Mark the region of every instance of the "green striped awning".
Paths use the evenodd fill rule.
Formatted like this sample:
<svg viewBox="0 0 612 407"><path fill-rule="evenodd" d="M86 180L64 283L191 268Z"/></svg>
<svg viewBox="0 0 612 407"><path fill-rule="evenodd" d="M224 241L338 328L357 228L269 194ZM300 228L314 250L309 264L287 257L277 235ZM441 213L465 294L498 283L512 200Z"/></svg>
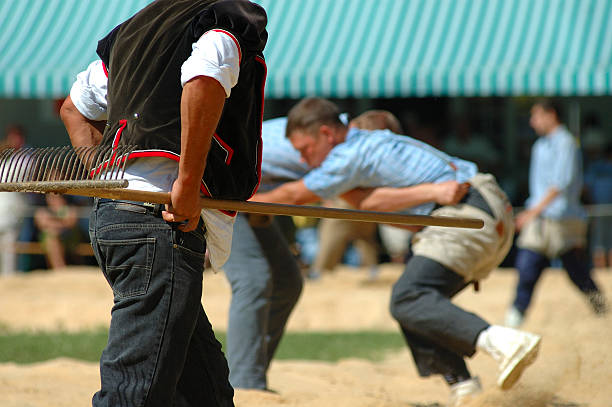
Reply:
<svg viewBox="0 0 612 407"><path fill-rule="evenodd" d="M77 74L96 58L97 41L115 26L132 15L152 0L0 0L0 98L50 98L66 96Z"/></svg>
<svg viewBox="0 0 612 407"><path fill-rule="evenodd" d="M524 95L612 95L612 0L255 0L266 8L269 18L268 28L270 35L265 53L268 65L267 98L314 96L339 97L377 97ZM95 58L95 44L102 35L151 0L1 0L0 8L0 97L58 97L66 94L76 74Z"/></svg>
<svg viewBox="0 0 612 407"><path fill-rule="evenodd" d="M589 95L612 94L612 0L607 0L259 0L268 11L270 37L266 55L269 67L267 94L271 97L318 95L333 97L395 97L445 95L453 96L492 95Z"/></svg>

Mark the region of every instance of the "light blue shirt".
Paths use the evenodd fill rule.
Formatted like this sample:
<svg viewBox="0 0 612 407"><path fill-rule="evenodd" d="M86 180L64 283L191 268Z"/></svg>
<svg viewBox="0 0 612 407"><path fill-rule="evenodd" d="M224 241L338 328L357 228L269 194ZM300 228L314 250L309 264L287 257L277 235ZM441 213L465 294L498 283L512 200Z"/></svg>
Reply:
<svg viewBox="0 0 612 407"><path fill-rule="evenodd" d="M302 178L307 173L310 168L307 164L301 161L301 157L299 151L295 149L285 135L287 117L273 119L264 121L262 125L262 135L263 145L261 171L262 173L261 183L259 191L264 192L274 188L285 182L297 180Z"/></svg>
<svg viewBox="0 0 612 407"><path fill-rule="evenodd" d="M538 204L546 195L550 188L554 187L561 192L545 209L540 216L545 218L556 219L579 218L586 216L580 204L580 196L582 188L582 160L579 148L575 139L565 126L560 125L551 133L538 139L534 144L532 148L529 176L529 187L530 195L526 202L526 207L530 208Z"/></svg>
<svg viewBox="0 0 612 407"><path fill-rule="evenodd" d="M387 130L370 131L352 128L348 133L345 141L334 147L320 166L311 170L303 179L306 187L324 199L333 197L358 187L406 187L426 183L437 183L450 180L461 182L467 181L477 173L477 166L473 163L448 155L427 144L403 135L397 135ZM429 214L433 209L436 203L427 203L401 211L417 214Z"/></svg>

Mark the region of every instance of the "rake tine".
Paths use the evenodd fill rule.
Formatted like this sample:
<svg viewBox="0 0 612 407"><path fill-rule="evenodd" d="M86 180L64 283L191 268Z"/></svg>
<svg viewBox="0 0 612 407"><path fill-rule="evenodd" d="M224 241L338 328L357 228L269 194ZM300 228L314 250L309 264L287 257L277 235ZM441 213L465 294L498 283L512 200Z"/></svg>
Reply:
<svg viewBox="0 0 612 407"><path fill-rule="evenodd" d="M38 150L34 148L30 148L29 158L30 158L28 167L24 175L24 180L27 181L31 181L36 172L37 167L36 167L38 160L39 155Z"/></svg>
<svg viewBox="0 0 612 407"><path fill-rule="evenodd" d="M16 181L15 176L16 172L16 168L19 164L20 152L20 150L12 149L12 155L9 157L6 177L8 182L14 182Z"/></svg>
<svg viewBox="0 0 612 407"><path fill-rule="evenodd" d="M42 181L48 181L53 180L58 177L57 176L57 168L56 163L59 151L60 150L56 147L52 148L52 149L48 164L47 165L47 169L45 179Z"/></svg>
<svg viewBox="0 0 612 407"><path fill-rule="evenodd" d="M36 151L35 173L34 174L31 179L33 181L39 181L44 171L43 162L45 158L47 152L49 148L44 148L44 149Z"/></svg>
<svg viewBox="0 0 612 407"><path fill-rule="evenodd" d="M127 158L131 152L132 148L131 146L123 146L121 149L121 154L117 156L115 163L114 170L114 175L113 179L117 180L118 179L122 179L123 177L125 165ZM122 173L120 177L120 172ZM123 168L123 173L122 171Z"/></svg>
<svg viewBox="0 0 612 407"><path fill-rule="evenodd" d="M110 180L114 179L113 178L113 173L116 163L117 160L119 156L121 149L122 148L118 147L113 149L106 168L105 179Z"/></svg>
<svg viewBox="0 0 612 407"><path fill-rule="evenodd" d="M121 174L120 179L124 179L125 177L125 169L127 165L127 161L128 161L130 155L134 152L135 148L134 146L130 146L129 150L125 156L122 163L121 170Z"/></svg>
<svg viewBox="0 0 612 407"><path fill-rule="evenodd" d="M119 151L120 151L115 160L113 171L114 174L112 176L114 180L120 179L119 174L122 164L126 159L129 152L130 147L128 146L122 146Z"/></svg>
<svg viewBox="0 0 612 407"><path fill-rule="evenodd" d="M71 176L74 180L84 179L83 178L82 172L87 172L91 162L92 147L85 147L81 146L83 147L79 147L72 171ZM88 173L86 177L88 178Z"/></svg>
<svg viewBox="0 0 612 407"><path fill-rule="evenodd" d="M91 179L89 168L92 167L96 168L96 163L97 157L99 153L99 147L94 147L90 146L85 148L84 155L85 159L83 161L83 168L80 172L80 174L77 174L77 179Z"/></svg>
<svg viewBox="0 0 612 407"><path fill-rule="evenodd" d="M24 179L23 178L25 174L21 172L24 164L27 160L28 156L28 149L24 149L20 150L16 150L17 152L14 159L15 163L12 167L13 172L10 178L15 182L19 182L20 178Z"/></svg>
<svg viewBox="0 0 612 407"><path fill-rule="evenodd" d="M28 166L29 167L24 175L25 182L26 181L31 181L36 173L39 154L37 153L37 149L31 148L30 161L30 162Z"/></svg>
<svg viewBox="0 0 612 407"><path fill-rule="evenodd" d="M65 181L66 180L70 180L69 176L70 170L69 164L71 159L72 159L74 151L74 149L72 148L67 147L62 161L61 166Z"/></svg>
<svg viewBox="0 0 612 407"><path fill-rule="evenodd" d="M43 181L45 178L47 173L49 160L52 154L52 148L47 148L44 152L41 159L40 170L40 172L37 177L36 181Z"/></svg>
<svg viewBox="0 0 612 407"><path fill-rule="evenodd" d="M110 174L110 179L115 180L117 179L118 175L118 169L120 166L120 161L125 153L126 147L122 146L117 148L114 152L112 164Z"/></svg>
<svg viewBox="0 0 612 407"><path fill-rule="evenodd" d="M6 149L0 153L0 181L7 181L9 180L5 180L4 172L9 166L9 159L12 153L12 149L6 148L8 149Z"/></svg>
<svg viewBox="0 0 612 407"><path fill-rule="evenodd" d="M87 151L90 156L88 160L88 177L94 179L99 179L99 175L101 171L100 164L100 158L103 154L104 147L99 147L94 150L91 149Z"/></svg>
<svg viewBox="0 0 612 407"><path fill-rule="evenodd" d="M47 165L47 169L46 174L43 180L44 181L50 181L56 179L58 175L57 174L57 165L58 156L61 150L56 147L52 148L52 152L50 157L50 161Z"/></svg>
<svg viewBox="0 0 612 407"><path fill-rule="evenodd" d="M108 176L109 168L111 165L111 160L114 154L115 154L115 150L111 147L107 147L106 150L103 160L101 164L102 165L101 174L100 174L102 179L102 171L104 172L104 176L103 179L109 179L107 178Z"/></svg>
<svg viewBox="0 0 612 407"><path fill-rule="evenodd" d="M94 155L92 159L92 165L93 173L89 176L96 179L102 179L102 172L104 169L104 158L109 147L99 147L93 151Z"/></svg>
<svg viewBox="0 0 612 407"><path fill-rule="evenodd" d="M79 165L83 165L86 169L88 167L82 162L81 157L85 154L86 148L84 147L79 147L75 149L75 153L72 156L70 164L70 172L69 176L70 180L76 180L78 172Z"/></svg>
<svg viewBox="0 0 612 407"><path fill-rule="evenodd" d="M61 154L58 159L57 164L59 169L60 175L60 179L66 180L66 177L67 169L65 166L66 161L72 150L72 148L70 147L65 146L62 151Z"/></svg>
<svg viewBox="0 0 612 407"><path fill-rule="evenodd" d="M23 181L28 181L28 175L32 161L32 154L35 148L27 148L22 150L21 157L22 159L20 164L16 171L16 176Z"/></svg>

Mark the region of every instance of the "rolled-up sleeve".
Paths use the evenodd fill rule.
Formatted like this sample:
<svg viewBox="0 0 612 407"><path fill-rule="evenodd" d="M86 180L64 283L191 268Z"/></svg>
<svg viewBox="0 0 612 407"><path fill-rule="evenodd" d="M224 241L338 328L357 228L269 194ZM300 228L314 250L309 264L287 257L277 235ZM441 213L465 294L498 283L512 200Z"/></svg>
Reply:
<svg viewBox="0 0 612 407"><path fill-rule="evenodd" d="M89 65L86 70L78 74L76 80L72 86L70 94L73 103L82 115L91 120L98 121L107 120L107 88L108 80L101 60L96 60Z"/></svg>
<svg viewBox="0 0 612 407"><path fill-rule="evenodd" d="M224 89L227 97L231 95L231 90L238 82L240 62L240 51L239 44L235 37L227 31L218 29L214 29L206 32L201 36L197 42L193 44L192 53L188 59L184 62L181 68L181 85L183 86L190 80L199 76L204 76L211 77L217 80Z"/></svg>

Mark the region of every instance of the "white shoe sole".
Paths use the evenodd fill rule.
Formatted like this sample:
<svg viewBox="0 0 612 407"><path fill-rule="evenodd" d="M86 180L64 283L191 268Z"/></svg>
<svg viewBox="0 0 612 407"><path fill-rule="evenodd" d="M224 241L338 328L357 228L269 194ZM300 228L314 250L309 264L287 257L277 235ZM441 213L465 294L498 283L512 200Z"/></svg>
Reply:
<svg viewBox="0 0 612 407"><path fill-rule="evenodd" d="M503 390L508 390L516 383L525 369L534 362L537 357L541 340L540 336L535 335L530 338L529 342L518 349L507 366L503 369L498 378L497 385Z"/></svg>

